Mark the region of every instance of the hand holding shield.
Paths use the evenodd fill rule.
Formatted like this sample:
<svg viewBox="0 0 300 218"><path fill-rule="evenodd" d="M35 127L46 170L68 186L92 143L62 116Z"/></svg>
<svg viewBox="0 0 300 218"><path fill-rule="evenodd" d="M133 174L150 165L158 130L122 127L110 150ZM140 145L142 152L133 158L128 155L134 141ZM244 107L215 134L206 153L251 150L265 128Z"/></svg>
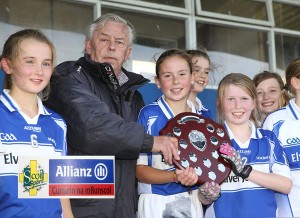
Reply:
<svg viewBox="0 0 300 218"><path fill-rule="evenodd" d="M227 178L231 170L231 166L220 154L219 150L221 144L225 143L230 144L231 142L223 126L209 119L194 113L187 112L176 115L173 119L169 120L165 127L160 131L160 135L165 135L175 137L177 138L179 143L178 152L180 159L179 161L173 159L173 161L177 168L184 169L187 167L193 167L198 175L198 183L203 184L210 181L220 184Z"/></svg>

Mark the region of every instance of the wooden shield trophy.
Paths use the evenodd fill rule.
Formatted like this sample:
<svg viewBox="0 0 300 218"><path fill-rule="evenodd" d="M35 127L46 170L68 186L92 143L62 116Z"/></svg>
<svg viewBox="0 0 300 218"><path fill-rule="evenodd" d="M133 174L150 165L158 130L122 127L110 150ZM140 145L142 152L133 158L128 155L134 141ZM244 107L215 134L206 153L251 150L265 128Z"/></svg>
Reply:
<svg viewBox="0 0 300 218"><path fill-rule="evenodd" d="M166 126L160 131L160 135L165 135L177 138L179 143L178 152L180 159L179 161L173 160L177 168L183 169L189 166L194 168L198 176L198 183L202 184L208 181L213 181L220 184L227 178L231 170L231 165L225 160L221 156L219 152L220 145L223 143L227 143L231 146L231 142L224 127L210 119L194 113L188 112L179 114L167 122Z"/></svg>

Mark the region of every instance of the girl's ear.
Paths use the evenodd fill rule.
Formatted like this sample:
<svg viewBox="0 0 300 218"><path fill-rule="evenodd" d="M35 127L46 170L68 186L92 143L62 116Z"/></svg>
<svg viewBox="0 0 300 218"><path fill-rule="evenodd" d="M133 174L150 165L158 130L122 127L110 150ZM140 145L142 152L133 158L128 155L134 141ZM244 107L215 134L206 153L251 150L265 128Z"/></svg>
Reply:
<svg viewBox="0 0 300 218"><path fill-rule="evenodd" d="M157 88L160 89L160 83L156 75L154 78Z"/></svg>
<svg viewBox="0 0 300 218"><path fill-rule="evenodd" d="M298 90L300 90L300 79L296 78L297 77L292 77L291 80L291 84L293 88L293 89Z"/></svg>
<svg viewBox="0 0 300 218"><path fill-rule="evenodd" d="M1 62L1 67L6 74L11 74L12 72L11 73L10 61L8 59L4 58L2 58L0 64Z"/></svg>

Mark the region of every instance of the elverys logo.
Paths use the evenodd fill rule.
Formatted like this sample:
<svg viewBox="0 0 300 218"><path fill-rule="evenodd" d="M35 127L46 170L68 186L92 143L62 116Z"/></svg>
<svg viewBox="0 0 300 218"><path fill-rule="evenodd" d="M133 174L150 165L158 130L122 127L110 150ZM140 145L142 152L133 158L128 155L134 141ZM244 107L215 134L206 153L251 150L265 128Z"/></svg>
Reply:
<svg viewBox="0 0 300 218"><path fill-rule="evenodd" d="M30 163L24 167L22 173L19 174L19 183L23 183L23 192L29 192L30 197L31 196L36 196L38 191L40 191L43 187L43 186L47 185L48 179L48 174L44 172L44 171L43 167L39 164L38 165L37 160L30 160Z"/></svg>

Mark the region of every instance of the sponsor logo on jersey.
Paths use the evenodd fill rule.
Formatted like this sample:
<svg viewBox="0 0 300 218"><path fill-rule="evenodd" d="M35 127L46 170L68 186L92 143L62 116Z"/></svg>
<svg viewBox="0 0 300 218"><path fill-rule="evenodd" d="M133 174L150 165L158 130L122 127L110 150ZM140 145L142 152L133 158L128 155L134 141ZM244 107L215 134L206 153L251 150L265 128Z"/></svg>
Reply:
<svg viewBox="0 0 300 218"><path fill-rule="evenodd" d="M266 155L268 156L259 156L258 155L257 160L269 160L270 158L270 156Z"/></svg>
<svg viewBox="0 0 300 218"><path fill-rule="evenodd" d="M300 139L297 137L293 138L289 138L286 140L287 144L291 145L292 144L300 144Z"/></svg>
<svg viewBox="0 0 300 218"><path fill-rule="evenodd" d="M247 149L249 150L238 150L238 151L240 154L249 155L251 154L251 150Z"/></svg>
<svg viewBox="0 0 300 218"><path fill-rule="evenodd" d="M4 164L17 164L18 162L18 156L14 156L13 153L7 153L3 155L4 159Z"/></svg>
<svg viewBox="0 0 300 218"><path fill-rule="evenodd" d="M54 139L50 137L48 137L48 139L56 148L56 143L55 139Z"/></svg>
<svg viewBox="0 0 300 218"><path fill-rule="evenodd" d="M0 133L0 140L3 141L16 141L17 140L16 136L12 133Z"/></svg>
<svg viewBox="0 0 300 218"><path fill-rule="evenodd" d="M41 132L42 128L41 127L33 126L24 126L24 130L30 130L34 132Z"/></svg>
<svg viewBox="0 0 300 218"><path fill-rule="evenodd" d="M23 191L24 192L28 192L30 197L31 196L36 196L38 191L40 191L46 184L47 186L48 179L48 175L40 164L38 164L37 160L30 160L30 163L24 167L22 173L19 174L19 183L22 183Z"/></svg>
<svg viewBox="0 0 300 218"><path fill-rule="evenodd" d="M245 179L244 179L238 176L234 175L230 174L232 175L229 175L226 179L225 181L224 179L224 183L233 183L246 182L249 180Z"/></svg>
<svg viewBox="0 0 300 218"><path fill-rule="evenodd" d="M293 154L291 154L292 160L292 162L298 162L300 159L300 154L297 152Z"/></svg>

